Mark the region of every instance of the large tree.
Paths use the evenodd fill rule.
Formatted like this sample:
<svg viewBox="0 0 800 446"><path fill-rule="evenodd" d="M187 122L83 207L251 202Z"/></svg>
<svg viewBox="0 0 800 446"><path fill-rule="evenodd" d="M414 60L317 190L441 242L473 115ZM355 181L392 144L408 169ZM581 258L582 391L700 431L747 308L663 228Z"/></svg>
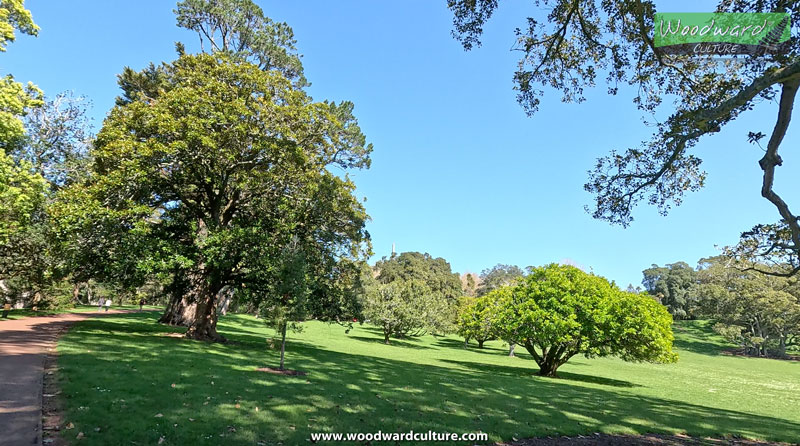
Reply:
<svg viewBox="0 0 800 446"><path fill-rule="evenodd" d="M426 253L412 252L405 252L378 261L374 268L376 284L371 287L364 300L364 315L374 323L383 327L386 343L393 336L419 335L429 332L439 334L449 332L455 320L454 316L461 293L461 282L459 274L451 272L450 264L443 258L435 258Z"/></svg>
<svg viewBox="0 0 800 446"><path fill-rule="evenodd" d="M88 148L93 137L88 112L89 102L85 97L77 96L70 92L63 92L51 98L45 98L41 105L28 110L23 120L26 134L17 147L12 148L12 153L17 160L25 160L42 176L49 182L51 191L55 191L70 183L77 181L86 172L88 161Z"/></svg>
<svg viewBox="0 0 800 446"><path fill-rule="evenodd" d="M40 271L37 264L43 241L41 228L45 199L46 183L29 162L11 156L11 151L20 146L25 138L25 128L23 120L26 114L42 104L42 92L32 84L23 85L15 81L12 75L7 74L0 79L0 293L6 298L9 290L7 280L15 275L30 278ZM0 4L0 52L5 52L9 43L14 41L17 32L37 36L39 28L33 22L30 11L25 10L23 0L3 0Z"/></svg>
<svg viewBox="0 0 800 446"><path fill-rule="evenodd" d="M427 253L413 252L405 252L388 258L384 258L377 262L375 266L378 282L386 284L398 280L419 280L423 282L434 292L441 294L446 300L455 303L462 293L460 276L452 271L450 265L445 259L440 257L436 258Z"/></svg>
<svg viewBox="0 0 800 446"><path fill-rule="evenodd" d="M72 189L89 215L100 222L94 227L119 236L104 238L107 264L118 259L122 275L169 273L173 278L170 289L174 296L165 314L166 322L182 322L173 318L186 315L187 337L216 340L216 299L224 286L263 288L273 278L271 256L294 235L315 246L311 259L321 277L338 280L337 260L363 256L368 249L364 224L367 217L348 177L333 175L328 169L333 166L346 169L368 167L370 148L352 115L352 103L314 102L277 71L262 71L258 66L218 53L211 55L184 55L165 69L161 92L155 97L140 96L113 108L99 133L92 153L94 163L92 179Z"/></svg>
<svg viewBox="0 0 800 446"><path fill-rule="evenodd" d="M450 310L448 302L439 294L431 290L426 283L418 279L400 279L387 283L380 283L365 294L363 303L364 309L363 313L367 321L382 328L385 343L389 345L391 337L419 336L429 332L440 334L449 330L449 320L446 316Z"/></svg>
<svg viewBox="0 0 800 446"><path fill-rule="evenodd" d="M21 118L31 109L42 104L42 92L37 87L30 83L23 85L15 81L12 75L6 74L0 81L0 148L7 153L15 146L24 135L24 125ZM0 52L6 52L8 43L16 41L16 31L33 36L38 35L39 28L33 21L30 11L24 9L24 0L3 0L0 4Z"/></svg>
<svg viewBox="0 0 800 446"><path fill-rule="evenodd" d="M477 296L483 296L496 289L513 284L517 280L523 277L524 273L522 269L515 265L497 264L491 268L483 270L480 275L480 284L477 288Z"/></svg>
<svg viewBox="0 0 800 446"><path fill-rule="evenodd" d="M791 38L781 52L767 52L761 56L718 59L665 54L656 50L653 37L656 2L647 0L543 0L537 3L548 10L544 17L528 17L524 27L516 31L516 48L522 55L514 79L518 100L528 114L535 114L546 89L559 90L564 102L583 102L585 88L594 87L599 77L606 76L609 94L616 94L620 84L630 84L636 93L634 105L648 115L656 112L664 100L672 100L670 116L656 123L654 137L640 146L611 154L598 160L584 188L595 195L593 217L626 226L633 221L632 210L641 200L655 206L665 215L671 206L680 204L685 192L697 190L703 186L706 175L700 168L701 160L691 151L702 137L717 132L761 101L774 100L777 106L776 122L759 164L763 172L761 195L776 207L779 223L759 225L744 233L739 247L733 253L745 259L770 254L784 268L763 270L769 274L793 274L800 271L800 220L774 188L776 168L782 164L779 148L788 128L800 79L800 9L785 0L723 0L717 7L718 12L788 12L791 16ZM498 7L498 0L448 0L448 5L454 13L454 34L468 50L479 45L484 25ZM750 141L758 143L765 134L755 131L749 134Z"/></svg>
<svg viewBox="0 0 800 446"><path fill-rule="evenodd" d="M495 328L502 338L512 340L526 349L540 367L539 374L543 376L556 376L558 368L575 355L582 354L589 357L614 355L629 361L673 362L678 358L672 351L673 336L671 327L672 319L664 307L648 297L624 292L604 279L571 266L552 264L543 267L531 268L529 274L515 285L494 291L498 307Z"/></svg>
<svg viewBox="0 0 800 446"><path fill-rule="evenodd" d="M697 272L685 262L677 262L672 264L668 264L663 267L654 264L649 268L643 271L643 284L646 291L652 296L658 299L668 310L674 319L691 319L696 316L695 311L698 303L697 286Z"/></svg>
<svg viewBox="0 0 800 446"><path fill-rule="evenodd" d="M17 163L0 149L0 297L8 299L10 290L7 281L12 278L24 278L25 285L35 278L40 270L38 262L43 244L41 226L46 187L46 180L34 172L28 163Z"/></svg>

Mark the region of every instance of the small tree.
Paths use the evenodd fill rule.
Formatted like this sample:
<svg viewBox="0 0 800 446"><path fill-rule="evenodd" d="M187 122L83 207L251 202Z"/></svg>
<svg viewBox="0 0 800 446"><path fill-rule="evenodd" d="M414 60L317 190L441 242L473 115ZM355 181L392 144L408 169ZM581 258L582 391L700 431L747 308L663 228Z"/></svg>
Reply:
<svg viewBox="0 0 800 446"><path fill-rule="evenodd" d="M666 309L651 299L622 291L601 277L586 273L572 266L552 264L543 267L531 268L529 275L499 296L497 323L496 327L502 339L509 339L525 347L540 367L539 375L555 377L559 367L579 353L589 357L614 355L628 361L675 362L678 356L672 352L673 335L671 328L672 319Z"/></svg>
<svg viewBox="0 0 800 446"><path fill-rule="evenodd" d="M663 267L654 264L649 268L644 270L642 283L650 295L657 297L673 316L674 319L694 319L698 303L697 287L698 277L697 272L685 262L677 262L672 264L668 264Z"/></svg>
<svg viewBox="0 0 800 446"><path fill-rule="evenodd" d="M309 293L307 277L307 267L305 257L302 248L299 244L297 237L293 237L280 255L280 259L276 274L274 287L261 302L260 313L266 322L279 333L281 338L280 351L280 361L279 370L284 370L284 361L287 329L291 328L295 331L301 331L301 326L295 323L305 318L307 297Z"/></svg>
<svg viewBox="0 0 800 446"><path fill-rule="evenodd" d="M465 347L470 339L476 339L479 348L483 348L485 341L496 338L495 322L496 312L496 308L492 299L488 296L477 298L466 298L459 310L457 323L458 329L458 334L465 338Z"/></svg>
<svg viewBox="0 0 800 446"><path fill-rule="evenodd" d="M384 284L380 284L373 290L367 293L364 305L364 315L371 322L382 327L385 343L389 345L391 336L401 337L422 335L427 332L443 332L447 330L447 302L423 282L416 279L405 280L401 279Z"/></svg>

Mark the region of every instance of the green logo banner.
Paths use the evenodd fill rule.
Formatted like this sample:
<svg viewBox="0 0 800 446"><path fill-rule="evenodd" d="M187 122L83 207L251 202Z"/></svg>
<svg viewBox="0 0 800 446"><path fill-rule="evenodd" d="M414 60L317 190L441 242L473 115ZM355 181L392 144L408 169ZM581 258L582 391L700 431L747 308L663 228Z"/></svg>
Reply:
<svg viewBox="0 0 800 446"><path fill-rule="evenodd" d="M669 54L721 55L749 54L755 55L784 52L790 38L790 17L788 13L656 13L654 23L654 43L658 52Z"/></svg>

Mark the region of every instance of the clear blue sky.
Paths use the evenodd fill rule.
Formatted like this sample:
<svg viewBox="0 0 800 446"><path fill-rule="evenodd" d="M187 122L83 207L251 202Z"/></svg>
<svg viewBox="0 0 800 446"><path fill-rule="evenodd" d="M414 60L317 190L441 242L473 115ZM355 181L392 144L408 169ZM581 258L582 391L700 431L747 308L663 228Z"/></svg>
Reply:
<svg viewBox="0 0 800 446"><path fill-rule="evenodd" d="M632 227L625 229L592 219L582 208L592 200L582 188L594 160L614 148L623 149L637 144L651 134L631 102L633 91L624 89L617 97L606 96L604 85L593 91L585 104L562 105L558 92L549 91L537 116L528 119L515 101L511 79L519 54L511 51L515 27L523 27L527 15L544 16L528 2L505 2L485 30L484 47L466 53L450 35L452 18L445 1L421 0L393 2L358 0L293 2L257 0L268 16L293 26L314 99L352 100L364 132L375 147L372 168L353 175L373 221L368 224L377 257L388 254L394 241L399 251L421 251L446 258L456 272L479 271L498 263L533 265L569 260L625 285L641 283L641 270L653 263L688 262L716 253L715 246L730 244L755 223L777 221L777 213L760 195L759 149L745 142L748 130L770 132L777 107L766 102L719 134L704 138L696 149L709 175L706 187L664 218L647 205L637 209ZM196 36L175 26L172 1L29 0L25 3L42 29L39 38L20 37L0 58L0 74L11 73L20 81L33 81L49 95L70 89L93 100L92 115L98 128L118 93L115 77L126 65L139 69L151 61L174 60L174 41L184 41L190 51L197 48ZM799 129L796 123L783 144L785 167L779 169L776 187L795 208L800 207ZM684 8L669 2L670 11L711 11L714 4L685 3Z"/></svg>

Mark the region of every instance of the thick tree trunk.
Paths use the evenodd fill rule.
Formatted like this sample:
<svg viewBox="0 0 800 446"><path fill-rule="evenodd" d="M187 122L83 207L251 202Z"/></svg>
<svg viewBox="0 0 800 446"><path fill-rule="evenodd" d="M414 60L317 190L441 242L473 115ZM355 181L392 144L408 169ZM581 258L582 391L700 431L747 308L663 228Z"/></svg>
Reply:
<svg viewBox="0 0 800 446"><path fill-rule="evenodd" d="M390 343L390 330L388 330L385 326L384 328L384 343L387 345L391 344Z"/></svg>
<svg viewBox="0 0 800 446"><path fill-rule="evenodd" d="M484 344L485 340L477 340L479 349L483 349L484 348Z"/></svg>
<svg viewBox="0 0 800 446"><path fill-rule="evenodd" d="M538 374L541 376L550 377L557 377L557 370L559 366L558 363L543 362L539 364L540 369Z"/></svg>
<svg viewBox="0 0 800 446"><path fill-rule="evenodd" d="M510 343L509 346L509 357L515 357L515 350L516 344L512 343Z"/></svg>
<svg viewBox="0 0 800 446"><path fill-rule="evenodd" d="M279 368L280 370L284 370L284 362L285 350L286 338L287 324L288 323L284 322L281 327L281 334L282 338L281 345L280 360L280 364Z"/></svg>
<svg viewBox="0 0 800 446"><path fill-rule="evenodd" d="M202 265L196 270L189 274L189 288L186 297L189 302L193 302L195 309L193 319L190 323L185 337L192 339L216 342L224 342L225 338L218 334L216 330L217 319L216 304L216 299L221 288L222 288L210 273Z"/></svg>
<svg viewBox="0 0 800 446"><path fill-rule="evenodd" d="M169 325L190 327L193 324L197 308L196 302L189 301L190 296L184 295L176 291L172 296L163 315L158 322Z"/></svg>
<svg viewBox="0 0 800 446"><path fill-rule="evenodd" d="M533 343L529 340L525 340L522 344L535 360L540 369L538 373L540 376L551 377L557 377L557 369L578 352L576 351L568 351L566 346L559 346L540 347L541 353L537 352Z"/></svg>

